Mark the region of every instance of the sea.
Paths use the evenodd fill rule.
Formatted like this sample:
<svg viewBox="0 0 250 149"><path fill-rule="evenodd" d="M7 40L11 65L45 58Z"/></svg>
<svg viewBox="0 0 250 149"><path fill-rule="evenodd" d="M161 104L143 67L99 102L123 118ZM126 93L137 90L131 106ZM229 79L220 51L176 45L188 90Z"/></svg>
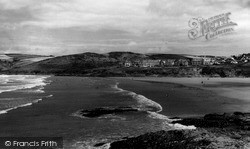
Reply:
<svg viewBox="0 0 250 149"><path fill-rule="evenodd" d="M0 75L0 114L4 114L11 110L32 105L33 104L42 101L43 98L48 98L52 96L47 94L43 91L45 85L49 84L51 82L47 80L46 79L50 76L45 76L25 75ZM8 92L8 94L5 93Z"/></svg>
<svg viewBox="0 0 250 149"><path fill-rule="evenodd" d="M229 112L240 111L249 112L250 104L248 100L239 101L238 99L230 98L220 95L209 89L202 89L194 87L188 87L172 83L162 83L163 81L158 83L142 80L135 80L132 78L103 78L46 76L38 75L0 75L0 114L0 136L28 136L62 136L64 140L64 146L68 149L108 149L111 142L121 140L125 138L137 136L150 132L165 130L188 129L196 129L196 126L186 126L179 124L173 124L172 122L179 119L178 116L184 117L201 116L208 113ZM134 111L107 114L92 118L81 115L81 110L93 110L97 108L114 109L125 108L137 109ZM240 85L237 86L238 90L244 91L238 87L248 88L250 84ZM27 111L20 109L30 107ZM232 85L226 87L232 89ZM15 113L18 108L20 110ZM213 87L210 84L209 88ZM222 89L225 89L225 84ZM220 87L216 86L217 90Z"/></svg>

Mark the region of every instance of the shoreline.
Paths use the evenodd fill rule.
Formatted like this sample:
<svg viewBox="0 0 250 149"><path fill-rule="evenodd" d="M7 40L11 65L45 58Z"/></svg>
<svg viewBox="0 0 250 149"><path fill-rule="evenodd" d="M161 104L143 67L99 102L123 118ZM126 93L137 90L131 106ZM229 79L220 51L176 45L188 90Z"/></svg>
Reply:
<svg viewBox="0 0 250 149"><path fill-rule="evenodd" d="M143 149L152 148L183 148L187 149L200 148L222 148L237 149L239 148L246 149L250 148L250 113L244 113L236 112L231 114L229 113L221 115L217 114L208 114L201 118L185 118L181 120L174 122L176 123L180 123L185 125L190 124L198 125L197 129L193 130L176 130L151 132L135 137L131 137L110 143L110 149L121 148L139 148Z"/></svg>
<svg viewBox="0 0 250 149"><path fill-rule="evenodd" d="M113 142L110 145L110 149L122 147L120 148L142 148L142 149L158 147L167 148L209 148L207 147L214 148L250 148L250 113L235 112L231 114L230 113L218 114L211 114L207 113L202 116L186 117L171 117L174 118L181 118L181 120L173 121L173 124L178 123L186 126L191 125L195 126L197 128L194 130L176 130L151 132L135 137L128 137L128 138ZM152 83L158 83L178 85L182 87L196 88L202 90L206 89L197 86L197 84L193 85L188 85L181 83L162 81L157 81L152 78L145 80L144 79L130 78L132 80L141 82ZM238 121L242 119L244 119L244 124L232 123L230 121ZM180 135L186 139L179 140ZM209 115L211 119L204 120ZM241 115L247 115L246 117L242 118ZM227 125L223 125L226 123ZM171 136L171 138L168 137Z"/></svg>
<svg viewBox="0 0 250 149"><path fill-rule="evenodd" d="M163 77L155 78L149 77L147 78L131 78L132 80L153 83L161 83L174 84L179 85L185 87L195 88L203 90L211 91L216 94L227 98L236 100L250 104L250 91L248 94L248 90L250 90L250 79L246 78L198 78L200 77L194 78L185 78L187 77L181 78ZM250 112L250 110L246 111L244 112ZM250 107L248 108L244 108L246 109L250 109Z"/></svg>
<svg viewBox="0 0 250 149"><path fill-rule="evenodd" d="M86 109L91 106L89 102L80 100L85 98L87 93L87 97L97 101L95 102L98 103L102 100L97 100L98 96L96 96L101 90L100 85L97 89L96 87L91 88L91 92L81 89L86 85L83 81L79 81L87 78L85 77L80 78L68 77L52 77L50 78L55 81L50 85L45 86L44 91L49 93L56 94L52 98L43 101L38 104L35 104L26 108L21 108L12 111L7 114L9 115L0 115L0 123L3 127L2 134L1 136L8 135L16 135L20 136L24 134L35 135L33 134L43 135L47 134L54 135L61 135L67 137L66 135L68 132L71 136L69 140L80 130L83 126L83 121L93 121L90 119L83 120L69 115L73 113L80 109ZM163 84L159 86L156 84L154 84L156 93L151 94L147 91L152 89L152 85L148 82L139 82L139 83L134 80L130 80L126 78L118 78L118 80L123 80L120 84L126 88L120 87L123 89L127 90L143 95L146 93L145 97L148 97L154 101L158 103L160 102L153 100L158 97L160 92L166 91L166 87L163 82ZM174 84L169 87L170 91L173 86L175 90L174 95L178 93L188 93L197 92L197 90L191 90L187 87L179 87ZM198 128L198 130L193 130L192 134L195 133L201 134L204 132L205 134L207 130ZM42 124L39 122L49 121L53 121L56 120L53 124L53 127L51 128L51 124ZM170 116L167 114L165 114L170 107L166 106L160 114ZM68 127L73 127L72 130L76 129L75 133L68 131ZM72 98L72 95L81 97L78 99ZM168 91L168 99L173 95ZM182 111L182 108L177 107L172 107ZM43 131L37 130L37 127L41 127ZM196 96L196 94L190 94L190 100L192 96ZM87 125L83 129L92 127ZM210 131L221 130L216 128ZM7 125L5 120L9 120L8 125ZM111 112L115 111L117 109L111 109ZM123 82L128 82L128 84L123 84ZM112 80L116 80L116 78L112 78ZM160 133L165 134L165 131ZM58 92L60 89L62 92ZM174 99L177 96L173 96ZM124 110L130 110L129 108ZM31 129L27 128L31 126ZM177 134L180 134L178 130ZM26 132L20 131L25 130ZM83 106L87 105L85 108ZM173 132L172 136L175 134ZM44 111L45 106L46 110ZM213 134L209 132L211 135ZM165 98L164 92L163 93Z"/></svg>
<svg viewBox="0 0 250 149"><path fill-rule="evenodd" d="M44 91L44 87L50 84L52 82L48 79L52 76L48 75L17 75L19 76L40 76L39 80L43 80L39 83L41 84L34 83L30 84L32 86L25 86L21 88L20 87L18 88L7 90L0 91L0 94L11 94L11 92L22 91L22 90L31 89L39 87L41 88L36 89L36 91L41 93L45 93ZM33 100L26 103L21 104L16 106L5 109L0 110L0 115L2 114L6 114L10 111L31 106L34 104L36 104L42 101L42 100L53 96L54 95L43 95L45 96L34 98ZM17 76L16 75L12 75L15 76ZM25 85L27 85L26 83Z"/></svg>
<svg viewBox="0 0 250 149"><path fill-rule="evenodd" d="M216 89L211 89L206 86L203 86L199 83L201 82L200 78L195 78L199 80L191 84L184 82L183 84L182 80L170 78L162 77L164 78L121 78L113 77L121 82L121 88L126 90L130 90L143 95L158 103L164 107L163 111L164 115L171 117L200 117L206 114L215 112L216 113L221 113L219 114L238 111L245 112L250 112L250 105L249 101L243 100L238 98L225 96L221 94L220 90L216 91L218 89L220 89L220 83L211 82L210 85L217 85L217 87L212 86ZM182 78L183 80L187 79L194 80L189 78ZM127 85L132 82L134 82L133 85ZM162 79L171 79L169 80L164 80ZM143 90L139 88L144 87ZM195 105L197 107L192 107ZM248 85L250 86L250 82Z"/></svg>

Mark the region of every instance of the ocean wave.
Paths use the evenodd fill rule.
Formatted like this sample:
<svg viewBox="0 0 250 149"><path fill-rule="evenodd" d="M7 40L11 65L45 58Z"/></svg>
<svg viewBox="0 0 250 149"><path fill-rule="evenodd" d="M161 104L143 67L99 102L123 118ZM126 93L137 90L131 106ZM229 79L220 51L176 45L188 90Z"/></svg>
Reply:
<svg viewBox="0 0 250 149"><path fill-rule="evenodd" d="M108 141L104 139L95 139L97 140L93 139L89 139L91 140L81 141L77 141L73 144L69 146L72 147L74 147L74 149L84 149L82 148L87 149L109 149L111 147L111 143L104 143L103 145L97 146L96 145L97 143L105 141L104 142Z"/></svg>
<svg viewBox="0 0 250 149"><path fill-rule="evenodd" d="M30 106L34 103L27 103L25 104L19 105L8 109L2 110L1 109L0 114L5 114L12 110L23 107Z"/></svg>
<svg viewBox="0 0 250 149"><path fill-rule="evenodd" d="M168 119L170 118L162 114L155 112L147 111L148 114L150 118L157 119L165 120L169 122L170 122L174 121L172 119Z"/></svg>
<svg viewBox="0 0 250 149"><path fill-rule="evenodd" d="M131 91L125 90L121 88L118 87L119 83L118 82L114 85L112 86L110 86L114 89L119 92L132 97L134 99L139 103L139 108L144 111L151 111L153 107L155 110L156 108L156 112L161 112L162 110L162 106L158 103L144 96Z"/></svg>
<svg viewBox="0 0 250 149"><path fill-rule="evenodd" d="M0 110L0 114L5 114L12 110L14 110L18 108L26 107L27 106L31 106L33 104L38 103L42 101L42 98L38 98L40 99L36 99L31 102L23 104L10 108L4 110ZM49 98L53 96L54 95L49 95L47 96L43 97L45 98Z"/></svg>
<svg viewBox="0 0 250 149"><path fill-rule="evenodd" d="M171 127L175 128L177 130L184 130L188 129L193 130L191 129L195 129L197 128L193 125L188 126L177 123L173 124L171 123L167 123L167 125L169 125Z"/></svg>
<svg viewBox="0 0 250 149"><path fill-rule="evenodd" d="M111 89L112 88L117 91L119 92L126 91L124 90L123 89L118 87L119 83L117 81L115 85L111 85Z"/></svg>
<svg viewBox="0 0 250 149"><path fill-rule="evenodd" d="M174 124L171 122L178 120L176 119L171 119L164 115L159 113L160 112L163 110L162 106L158 103L144 96L131 91L128 91L118 87L119 83L117 82L116 84L112 86L112 88L119 92L123 93L130 96L135 99L136 99L139 104L139 108L142 110L145 110L148 114L150 118L158 119L163 120L166 125L175 129L196 129L196 127L192 125L193 126L187 126L180 124L176 123ZM152 111L146 107L153 107L159 110L156 111Z"/></svg>
<svg viewBox="0 0 250 149"><path fill-rule="evenodd" d="M45 96L45 98L49 98L54 96L52 95L47 95L49 96Z"/></svg>
<svg viewBox="0 0 250 149"><path fill-rule="evenodd" d="M18 90L16 90L16 92L20 92L31 93L45 93L44 89L43 91L44 87L45 86L38 86L37 88L37 86L33 88L29 88Z"/></svg>
<svg viewBox="0 0 250 149"><path fill-rule="evenodd" d="M176 119L171 119L166 116L156 112L147 111L149 115L149 117L154 118L152 119L157 119L164 120L164 124L177 130L188 129L196 129L196 127L192 125L190 126L183 125L178 123L173 124L172 122L178 120Z"/></svg>
<svg viewBox="0 0 250 149"><path fill-rule="evenodd" d="M0 75L0 80L2 80L0 83L0 93L7 92L15 91L18 90L31 89L37 87L42 87L50 83L50 81L46 81L47 78L51 76L41 76L23 75ZM38 90L35 91L39 92L43 92L41 90L42 88Z"/></svg>

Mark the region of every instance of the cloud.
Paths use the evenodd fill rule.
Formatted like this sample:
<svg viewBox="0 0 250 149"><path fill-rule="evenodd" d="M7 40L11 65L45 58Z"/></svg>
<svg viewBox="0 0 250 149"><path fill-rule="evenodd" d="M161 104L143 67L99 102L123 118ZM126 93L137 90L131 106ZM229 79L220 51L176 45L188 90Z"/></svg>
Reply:
<svg viewBox="0 0 250 149"><path fill-rule="evenodd" d="M146 3L142 0L141 2L134 2L131 0L108 0L104 1L98 0L74 0L70 1L61 1L41 3L42 4L34 6L30 9L37 20L24 21L21 25L33 25L40 26L48 28L55 28L80 27L84 28L84 27L88 30L96 30L101 28L110 27L118 29L125 29L129 28L129 30L134 31L136 27L137 29L143 27L140 24L145 22L146 19L148 19L145 15L144 11L144 7L146 7Z"/></svg>
<svg viewBox="0 0 250 149"><path fill-rule="evenodd" d="M35 1L31 0L0 0L0 8L6 10L10 10L21 9L19 8L30 6L36 3Z"/></svg>
<svg viewBox="0 0 250 149"><path fill-rule="evenodd" d="M132 41L128 43L128 46L136 46L138 44L136 42Z"/></svg>
<svg viewBox="0 0 250 149"><path fill-rule="evenodd" d="M250 0L198 0L200 1L194 0L177 0L173 1L165 0L150 0L149 6L148 6L147 10L150 12L157 14L161 16L175 17L184 16L196 16L205 15L205 16L209 14L212 15L216 15L213 13L218 13L230 11L230 12L238 10L250 6Z"/></svg>
<svg viewBox="0 0 250 149"><path fill-rule="evenodd" d="M1 50L22 51L32 52L47 53L69 53L89 51L90 50L100 52L114 50L126 50L146 52L173 52L193 53L198 51L204 47L214 52L216 51L214 46L231 48L227 45L229 42L232 48L240 44L242 48L250 47L246 42L249 38L250 30L249 11L250 0L142 0L138 1L132 0L39 0L0 0L0 38ZM206 43L203 41L189 41L187 34L189 28L187 24L190 18L199 17L208 18L225 12L232 12L230 19L238 24L236 31L239 35L229 38L225 38L218 43L217 40Z"/></svg>
<svg viewBox="0 0 250 149"><path fill-rule="evenodd" d="M240 6L244 7L245 8L249 8L250 6L250 0L239 0L238 2Z"/></svg>

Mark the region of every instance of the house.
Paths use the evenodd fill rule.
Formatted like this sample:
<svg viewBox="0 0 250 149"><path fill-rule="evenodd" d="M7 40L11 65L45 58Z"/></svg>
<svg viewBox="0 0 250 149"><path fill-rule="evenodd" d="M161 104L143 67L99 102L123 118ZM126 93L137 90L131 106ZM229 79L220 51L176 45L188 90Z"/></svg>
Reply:
<svg viewBox="0 0 250 149"><path fill-rule="evenodd" d="M209 57L202 57L203 61L203 65L213 65L215 61L215 58Z"/></svg>
<svg viewBox="0 0 250 149"><path fill-rule="evenodd" d="M132 66L135 67L141 67L142 64L140 63L142 63L141 60L135 60L133 61L132 62Z"/></svg>
<svg viewBox="0 0 250 149"><path fill-rule="evenodd" d="M159 66L160 65L160 61L162 60L142 60L142 67L152 67Z"/></svg>
<svg viewBox="0 0 250 149"><path fill-rule="evenodd" d="M191 59L191 63L193 66L197 66L205 64L204 63L204 62L203 58L195 57L197 58L193 58Z"/></svg>
<svg viewBox="0 0 250 149"><path fill-rule="evenodd" d="M165 60L165 66L174 66L175 65L175 61L177 60L174 59L169 59Z"/></svg>
<svg viewBox="0 0 250 149"><path fill-rule="evenodd" d="M227 58L223 57L216 57L215 61L214 62L215 66L216 65L224 64L226 62L225 59Z"/></svg>
<svg viewBox="0 0 250 149"><path fill-rule="evenodd" d="M132 66L132 62L128 61L125 61L124 64L125 67L131 67Z"/></svg>
<svg viewBox="0 0 250 149"><path fill-rule="evenodd" d="M228 58L224 61L227 63L232 64L238 64L238 62L232 57Z"/></svg>
<svg viewBox="0 0 250 149"><path fill-rule="evenodd" d="M166 60L160 60L160 66L163 66L164 67L166 63Z"/></svg>
<svg viewBox="0 0 250 149"><path fill-rule="evenodd" d="M242 62L249 62L250 60L250 55L248 54L243 54L241 59L239 60Z"/></svg>
<svg viewBox="0 0 250 149"><path fill-rule="evenodd" d="M175 63L176 66L188 66L189 64L189 60L185 59L178 59L180 60L176 60Z"/></svg>

